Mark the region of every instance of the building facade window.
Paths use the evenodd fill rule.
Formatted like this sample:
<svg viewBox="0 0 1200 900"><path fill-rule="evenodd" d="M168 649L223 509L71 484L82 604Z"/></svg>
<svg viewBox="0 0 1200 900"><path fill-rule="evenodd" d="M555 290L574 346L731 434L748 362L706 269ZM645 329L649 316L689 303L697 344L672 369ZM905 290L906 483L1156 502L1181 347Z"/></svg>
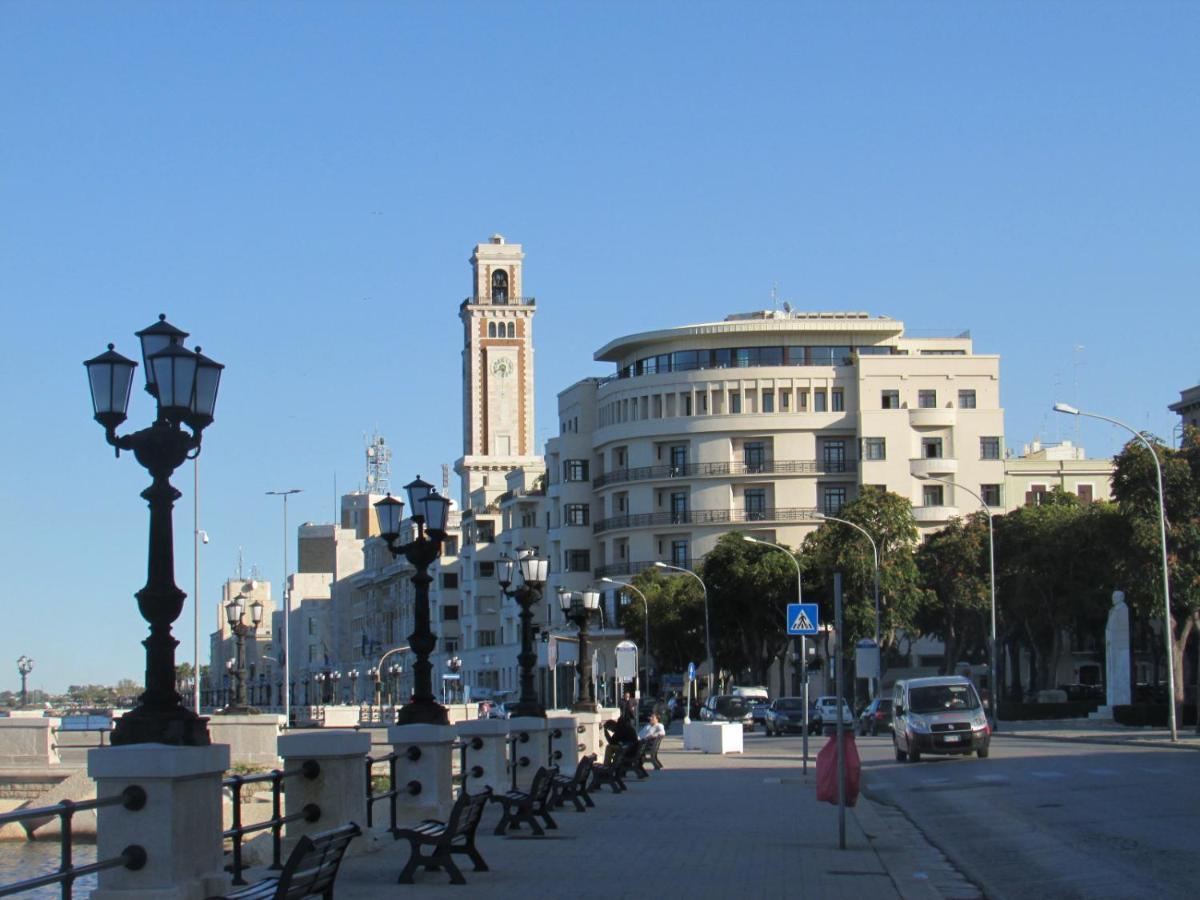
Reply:
<svg viewBox="0 0 1200 900"><path fill-rule="evenodd" d="M958 395L958 407L964 409L972 409L976 408L976 394L975 390L959 390Z"/></svg>
<svg viewBox="0 0 1200 900"><path fill-rule="evenodd" d="M997 436L986 436L980 438L980 459L995 460L1000 459L1000 449L1001 439Z"/></svg>
<svg viewBox="0 0 1200 900"><path fill-rule="evenodd" d="M846 472L846 455L845 440L827 440L824 444L822 449L823 459L823 471L830 472Z"/></svg>
<svg viewBox="0 0 1200 900"><path fill-rule="evenodd" d="M729 395L729 408L730 414L740 414L742 411L742 397L740 392L736 391L731 391Z"/></svg>
<svg viewBox="0 0 1200 900"><path fill-rule="evenodd" d="M824 515L838 516L846 502L847 496L847 491L845 487L841 486L828 486L823 489L822 503Z"/></svg>
<svg viewBox="0 0 1200 900"><path fill-rule="evenodd" d="M1085 503L1092 503L1094 499L1093 485L1089 484L1078 484L1076 487L1076 493L1079 499Z"/></svg>
<svg viewBox="0 0 1200 900"><path fill-rule="evenodd" d="M458 556L458 536L447 536L443 542L442 554L445 556Z"/></svg>
<svg viewBox="0 0 1200 900"><path fill-rule="evenodd" d="M564 481L573 482L580 482L587 481L589 477L589 465L587 460L569 459L563 462L563 475Z"/></svg>
<svg viewBox="0 0 1200 900"><path fill-rule="evenodd" d="M443 605L441 608L441 619L444 621L455 621L459 620L459 607L456 605Z"/></svg>
<svg viewBox="0 0 1200 900"><path fill-rule="evenodd" d="M844 390L835 388L831 393L831 409L835 412L841 412L845 410L844 394Z"/></svg>
<svg viewBox="0 0 1200 900"><path fill-rule="evenodd" d="M943 506L943 487L940 485L924 485L922 492L922 505L925 507L938 507Z"/></svg>
<svg viewBox="0 0 1200 900"><path fill-rule="evenodd" d="M670 496L670 511L672 524L678 524L686 522L688 517L688 494L685 492L673 492Z"/></svg>
<svg viewBox="0 0 1200 900"><path fill-rule="evenodd" d="M565 572L587 572L590 568L590 550L567 550L564 555L565 567Z"/></svg>
<svg viewBox="0 0 1200 900"><path fill-rule="evenodd" d="M490 543L494 542L495 536L495 523L489 520L477 522L475 526L475 538L478 543Z"/></svg>
<svg viewBox="0 0 1200 900"><path fill-rule="evenodd" d="M761 408L763 413L771 413L775 411L775 393L771 390L763 390L761 400Z"/></svg>
<svg viewBox="0 0 1200 900"><path fill-rule="evenodd" d="M744 491L744 502L746 521L760 521L767 518L766 490L759 488L749 488Z"/></svg>
<svg viewBox="0 0 1200 900"><path fill-rule="evenodd" d="M492 297L491 297L493 304L507 304L509 285L507 272L503 270L497 270L492 273L491 282Z"/></svg>
<svg viewBox="0 0 1200 900"><path fill-rule="evenodd" d="M482 561L477 563L478 576L481 578L487 578L494 577L495 571L495 563L492 561Z"/></svg>
<svg viewBox="0 0 1200 900"><path fill-rule="evenodd" d="M863 438L863 460L886 460L886 438Z"/></svg>
<svg viewBox="0 0 1200 900"><path fill-rule="evenodd" d="M982 484L980 492L981 498L986 506L991 507L999 507L1002 505L1001 492L1001 485L997 484Z"/></svg>
<svg viewBox="0 0 1200 900"><path fill-rule="evenodd" d="M564 524L568 526L587 526L590 522L590 507L586 504L567 504L563 506L564 514Z"/></svg>
<svg viewBox="0 0 1200 900"><path fill-rule="evenodd" d="M677 476L685 474L687 463L688 450L687 445L672 445L669 450L669 459L672 476Z"/></svg>
<svg viewBox="0 0 1200 900"><path fill-rule="evenodd" d="M441 587L444 589L458 589L458 573L453 573L443 572L441 575Z"/></svg>
<svg viewBox="0 0 1200 900"><path fill-rule="evenodd" d="M922 438L922 458L943 458L943 445L942 438L938 437L936 438Z"/></svg>
<svg viewBox="0 0 1200 900"><path fill-rule="evenodd" d="M483 629L476 632L476 645L479 647L489 647L496 646L496 632L492 629Z"/></svg>
<svg viewBox="0 0 1200 900"><path fill-rule="evenodd" d="M765 470L766 452L764 441L748 441L743 446L743 456L745 468L748 473L759 473Z"/></svg>
<svg viewBox="0 0 1200 900"><path fill-rule="evenodd" d="M827 411L827 395L825 390L814 390L813 395L813 411L818 413Z"/></svg>
<svg viewBox="0 0 1200 900"><path fill-rule="evenodd" d="M883 390L881 394L881 405L883 409L900 409L899 390Z"/></svg>
<svg viewBox="0 0 1200 900"><path fill-rule="evenodd" d="M791 407L791 390L782 390L779 392L780 402L780 409L785 412L789 411Z"/></svg>
<svg viewBox="0 0 1200 900"><path fill-rule="evenodd" d="M678 567L684 568L688 568L691 562L690 553L690 542L685 539L678 539L671 542L671 564Z"/></svg>
<svg viewBox="0 0 1200 900"><path fill-rule="evenodd" d="M920 390L918 393L918 408L936 408L937 404L936 390Z"/></svg>

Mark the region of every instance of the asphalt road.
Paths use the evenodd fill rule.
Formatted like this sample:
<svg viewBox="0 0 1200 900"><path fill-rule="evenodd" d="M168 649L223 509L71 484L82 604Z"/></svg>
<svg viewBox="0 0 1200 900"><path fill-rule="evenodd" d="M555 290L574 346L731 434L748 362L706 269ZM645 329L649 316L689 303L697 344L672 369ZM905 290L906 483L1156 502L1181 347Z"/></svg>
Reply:
<svg viewBox="0 0 1200 900"><path fill-rule="evenodd" d="M858 738L865 790L871 798L901 810L951 861L992 899L1191 897L1200 895L1195 859L1200 832L1200 754L1195 751L1066 743L1003 737L994 738L989 759L924 757L919 764L896 762L890 737ZM799 738L763 738L771 742L795 741L798 755ZM823 741L817 740L809 750L814 754Z"/></svg>

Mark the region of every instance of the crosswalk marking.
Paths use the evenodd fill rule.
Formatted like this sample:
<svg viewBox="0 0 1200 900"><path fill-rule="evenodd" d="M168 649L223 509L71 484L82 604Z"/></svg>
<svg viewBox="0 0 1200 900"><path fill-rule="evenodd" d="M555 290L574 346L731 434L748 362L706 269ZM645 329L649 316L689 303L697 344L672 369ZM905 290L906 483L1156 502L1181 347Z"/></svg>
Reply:
<svg viewBox="0 0 1200 900"><path fill-rule="evenodd" d="M1090 768L1085 770L1089 774L1099 776L1116 776L1120 774L1119 770L1108 768Z"/></svg>
<svg viewBox="0 0 1200 900"><path fill-rule="evenodd" d="M1056 771L1033 771L1028 773L1034 777L1046 779L1064 778L1064 773Z"/></svg>

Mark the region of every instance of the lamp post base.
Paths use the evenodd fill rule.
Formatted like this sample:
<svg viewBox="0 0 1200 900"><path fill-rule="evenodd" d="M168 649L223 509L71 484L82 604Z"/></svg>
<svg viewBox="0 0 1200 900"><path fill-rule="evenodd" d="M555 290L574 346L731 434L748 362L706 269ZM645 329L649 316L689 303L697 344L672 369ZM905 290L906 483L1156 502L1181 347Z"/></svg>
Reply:
<svg viewBox="0 0 1200 900"><path fill-rule="evenodd" d="M216 711L215 710L214 715L260 715L262 711L251 706L243 705L232 705Z"/></svg>
<svg viewBox="0 0 1200 900"><path fill-rule="evenodd" d="M539 718L544 719L547 717L546 711L540 703L535 701L531 702L521 700L511 708L511 715L513 718L524 717Z"/></svg>
<svg viewBox="0 0 1200 900"><path fill-rule="evenodd" d="M599 705L594 701L581 701L572 705L571 712L598 713L599 709Z"/></svg>
<svg viewBox="0 0 1200 900"><path fill-rule="evenodd" d="M433 725L449 725L449 720L446 708L434 700L414 700L397 710L395 724L400 725L422 724Z"/></svg>
<svg viewBox="0 0 1200 900"><path fill-rule="evenodd" d="M138 707L118 719L112 733L111 744L115 746L148 743L155 743L179 746L209 746L211 742L207 727L208 719L198 716L192 711L181 707L165 710L152 710L145 707Z"/></svg>

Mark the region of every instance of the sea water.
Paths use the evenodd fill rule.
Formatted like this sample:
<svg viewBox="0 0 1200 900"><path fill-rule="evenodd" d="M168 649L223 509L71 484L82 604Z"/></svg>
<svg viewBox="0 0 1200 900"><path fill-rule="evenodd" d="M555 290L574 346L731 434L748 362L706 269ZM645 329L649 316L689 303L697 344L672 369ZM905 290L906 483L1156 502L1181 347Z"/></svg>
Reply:
<svg viewBox="0 0 1200 900"><path fill-rule="evenodd" d="M61 849L58 838L34 841L0 841L0 886L57 871L61 860ZM76 841L72 846L72 861L76 866L95 862L96 847L94 843L84 843ZM52 884L16 894L20 898L36 898L40 900L51 900L62 896L61 884ZM85 897L97 887L97 875L89 875L77 879L74 884L74 897Z"/></svg>

